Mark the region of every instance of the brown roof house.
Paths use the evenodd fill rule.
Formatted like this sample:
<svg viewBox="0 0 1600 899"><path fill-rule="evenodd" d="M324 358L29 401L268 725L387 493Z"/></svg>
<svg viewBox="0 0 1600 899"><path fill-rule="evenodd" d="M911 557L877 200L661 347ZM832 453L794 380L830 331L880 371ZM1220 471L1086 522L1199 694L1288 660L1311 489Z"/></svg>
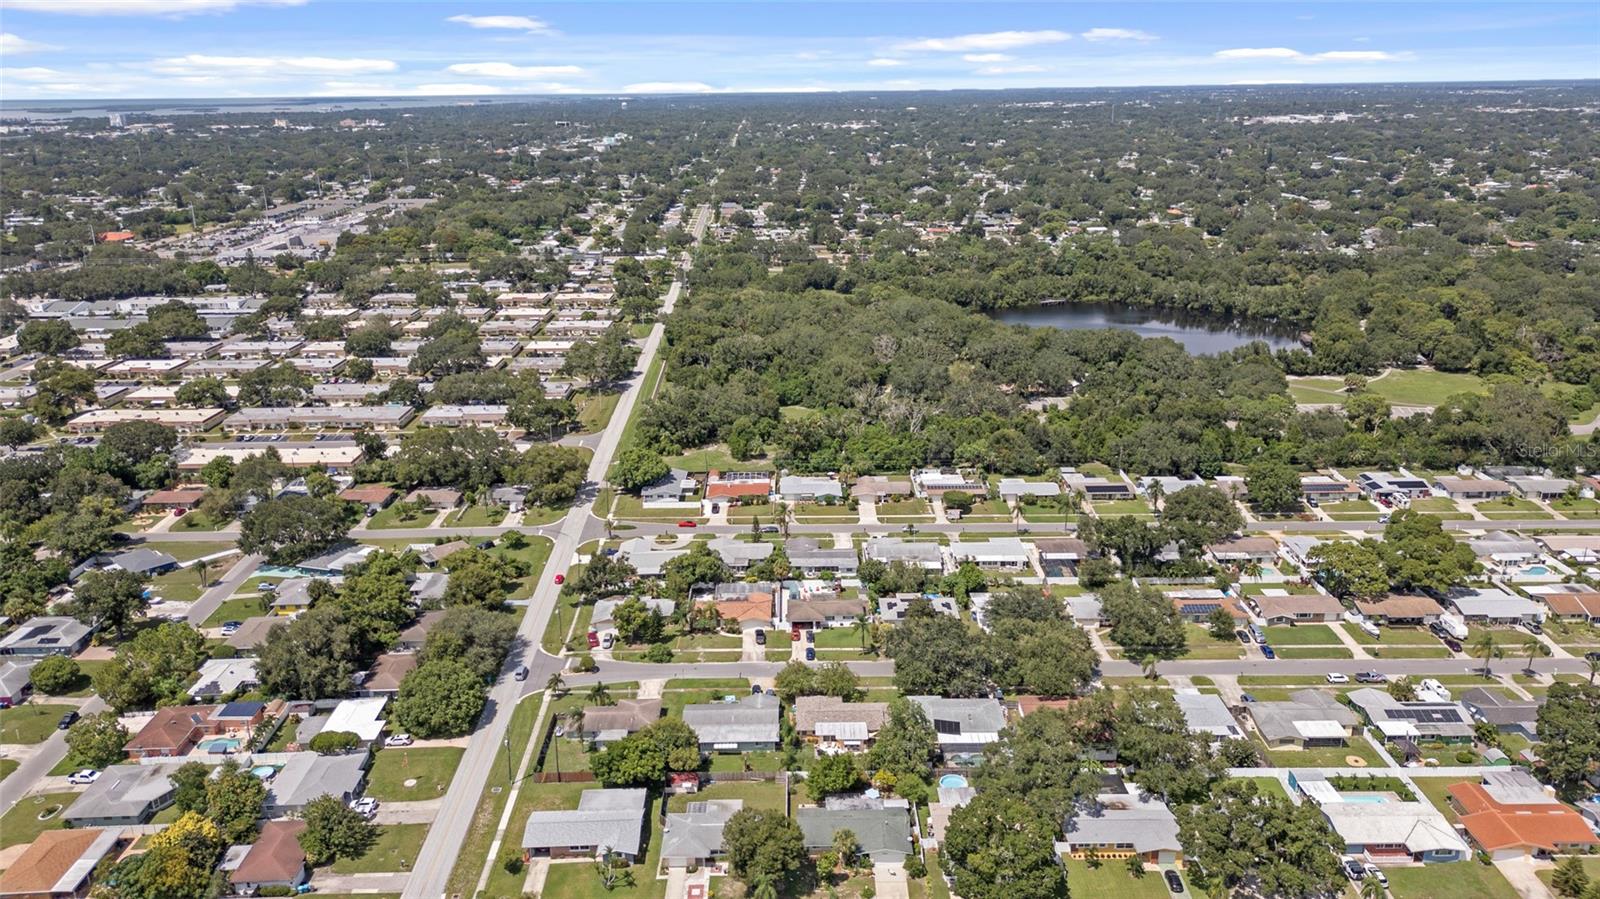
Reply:
<svg viewBox="0 0 1600 899"><path fill-rule="evenodd" d="M1380 600L1370 601L1356 600L1356 607L1364 616L1390 624L1429 624L1438 620L1443 613L1443 608L1434 600L1426 596L1392 594Z"/></svg>
<svg viewBox="0 0 1600 899"><path fill-rule="evenodd" d="M805 696L796 698L794 705L795 730L803 737L821 743L836 744L846 749L857 750L865 748L875 737L887 718L889 704L882 702L867 702L847 703L833 696Z"/></svg>
<svg viewBox="0 0 1600 899"><path fill-rule="evenodd" d="M38 836L20 855L16 856L0 878L0 896L9 899L78 899L89 894L94 872L103 860L116 857L132 841L119 829L89 829L48 830Z"/></svg>
<svg viewBox="0 0 1600 899"><path fill-rule="evenodd" d="M264 888L296 888L308 879L306 856L298 841L299 835L308 828L305 820L270 820L262 826L259 837L251 846L239 865L229 876L230 883L236 892L251 896Z"/></svg>
<svg viewBox="0 0 1600 899"><path fill-rule="evenodd" d="M639 699L623 699L610 706L588 706L583 709L579 736L602 746L617 741L654 723L661 718L661 702L659 698L643 698Z"/></svg>

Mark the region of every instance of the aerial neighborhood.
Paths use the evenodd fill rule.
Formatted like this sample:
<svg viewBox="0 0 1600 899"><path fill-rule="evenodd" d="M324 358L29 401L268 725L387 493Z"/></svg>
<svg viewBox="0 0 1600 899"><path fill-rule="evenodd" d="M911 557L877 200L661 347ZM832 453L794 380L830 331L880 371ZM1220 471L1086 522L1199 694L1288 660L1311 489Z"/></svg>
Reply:
<svg viewBox="0 0 1600 899"><path fill-rule="evenodd" d="M1594 899L1600 884L1600 510L1593 155L1593 86L1542 93L1519 121L1433 88L1318 94L1315 115L1291 92L1238 93L1197 125L1179 94L999 99L718 100L687 117L663 100L176 113L6 120L0 408L0 898L207 899L214 896L741 897L1378 896ZM1146 294L1231 323L1170 338L1022 316L1118 304L1150 311ZM1138 107L1113 137L1088 133L1115 101Z"/></svg>

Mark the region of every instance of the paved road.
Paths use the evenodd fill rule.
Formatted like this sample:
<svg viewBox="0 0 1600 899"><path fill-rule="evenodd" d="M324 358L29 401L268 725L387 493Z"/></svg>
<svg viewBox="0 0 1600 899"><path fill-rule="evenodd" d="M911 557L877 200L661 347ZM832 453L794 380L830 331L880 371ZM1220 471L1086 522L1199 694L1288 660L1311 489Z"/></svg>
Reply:
<svg viewBox="0 0 1600 899"><path fill-rule="evenodd" d="M261 554L245 555L226 572L223 578L208 589L193 603L187 615L187 622L197 627L201 626L217 608L224 601L236 591L238 587L252 576L265 559Z"/></svg>
<svg viewBox="0 0 1600 899"><path fill-rule="evenodd" d="M434 899L445 895L448 881L501 747L517 701L530 688L541 688L548 674L533 674L521 683L509 676L524 661L543 671L553 660L537 648L560 593L549 573L563 570L600 524L592 513L594 490L591 486L582 499L554 528L542 529L548 536L553 529L554 543L549 568L530 599L517 633L521 650L512 652L490 694L488 703L437 814L402 894L405 899ZM664 325L658 320L644 342L638 362L638 375L620 398L608 424L597 443L587 476L589 485L601 485L643 389L644 378L664 338ZM675 280L665 296L661 313L662 319L674 309L683 285ZM706 218L703 207L694 224L695 237L703 233Z"/></svg>
<svg viewBox="0 0 1600 899"><path fill-rule="evenodd" d="M56 730L41 744L32 756L22 761L20 766L0 783L0 808L8 809L33 790L36 784L67 756L66 731ZM79 707L80 714L85 717L106 710L107 705L96 695Z"/></svg>

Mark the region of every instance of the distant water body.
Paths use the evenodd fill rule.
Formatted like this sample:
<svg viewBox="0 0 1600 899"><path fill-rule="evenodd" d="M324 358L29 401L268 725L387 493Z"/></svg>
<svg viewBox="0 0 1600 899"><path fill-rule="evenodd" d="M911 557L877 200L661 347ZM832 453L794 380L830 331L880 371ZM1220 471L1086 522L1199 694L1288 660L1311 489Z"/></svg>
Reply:
<svg viewBox="0 0 1600 899"><path fill-rule="evenodd" d="M18 100L0 101L0 118L48 121L82 118L104 118L115 112L129 116L161 117L183 115L328 113L468 105L539 102L537 97L507 97L487 98L433 97L289 98L134 100Z"/></svg>
<svg viewBox="0 0 1600 899"><path fill-rule="evenodd" d="M1128 329L1143 338L1169 337L1181 344L1191 355L1206 355L1229 351L1256 341L1264 341L1274 350L1299 346L1299 330L1292 326L1177 310L1092 303L1061 303L995 310L988 314L1002 323L1075 330Z"/></svg>

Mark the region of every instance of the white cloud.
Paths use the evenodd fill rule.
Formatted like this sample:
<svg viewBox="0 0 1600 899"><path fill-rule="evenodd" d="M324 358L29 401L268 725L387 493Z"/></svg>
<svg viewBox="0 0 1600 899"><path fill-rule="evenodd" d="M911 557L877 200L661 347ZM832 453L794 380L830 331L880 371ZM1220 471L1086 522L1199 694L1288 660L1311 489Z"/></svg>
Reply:
<svg viewBox="0 0 1600 899"><path fill-rule="evenodd" d="M180 75L253 77L302 75L356 75L395 71L398 67L394 61L381 59L315 57L242 57L190 54L185 56L156 60L151 64L150 69L163 74Z"/></svg>
<svg viewBox="0 0 1600 899"><path fill-rule="evenodd" d="M307 0L0 0L0 8L88 16L127 15L180 16L191 14L225 12L245 5L270 6L296 6L304 4Z"/></svg>
<svg viewBox="0 0 1600 899"><path fill-rule="evenodd" d="M479 62L449 65L447 71L456 74L498 78L526 78L539 79L563 76L583 75L586 71L580 67L572 65L530 66L520 66L503 62Z"/></svg>
<svg viewBox="0 0 1600 899"><path fill-rule="evenodd" d="M494 85L450 82L452 83L435 83L421 84L403 91L408 94L420 96L462 96L493 95L508 92L505 87Z"/></svg>
<svg viewBox="0 0 1600 899"><path fill-rule="evenodd" d="M1043 72L1049 70L1045 66L1033 64L1023 64L1021 65L1003 65L989 66L978 69L975 74L986 76L993 76Z"/></svg>
<svg viewBox="0 0 1600 899"><path fill-rule="evenodd" d="M11 33L0 32L0 54L11 55L21 55L26 53L39 52L56 48L46 44L27 40L18 35Z"/></svg>
<svg viewBox="0 0 1600 899"><path fill-rule="evenodd" d="M0 81L9 80L40 82L56 80L67 76L56 70L44 67L29 67L11 68L0 68Z"/></svg>
<svg viewBox="0 0 1600 899"><path fill-rule="evenodd" d="M1310 54L1284 47L1267 48L1237 48L1218 51L1214 54L1215 58L1228 60L1267 59L1287 60L1299 63L1313 64L1324 62L1375 62L1407 59L1407 54L1400 54L1383 51L1356 50L1344 51L1332 51Z"/></svg>
<svg viewBox="0 0 1600 899"><path fill-rule="evenodd" d="M1063 42L1070 39L1071 35L1065 32L1054 30L1034 31L1006 31L968 34L945 38L932 38L909 42L900 45L900 49L914 51L955 52L1005 50L1028 46Z"/></svg>
<svg viewBox="0 0 1600 899"><path fill-rule="evenodd" d="M1015 57L1008 54L1000 53L978 53L976 54L967 54L962 57L963 61L974 63L997 63L1012 61Z"/></svg>
<svg viewBox="0 0 1600 899"><path fill-rule="evenodd" d="M1079 34L1084 39L1092 42L1109 41L1127 41L1146 42L1158 40L1156 36L1140 30L1120 28L1093 28Z"/></svg>
<svg viewBox="0 0 1600 899"><path fill-rule="evenodd" d="M713 92L717 89L702 82L687 81L683 82L672 82L656 81L630 84L623 87L621 92L628 93L704 93Z"/></svg>
<svg viewBox="0 0 1600 899"><path fill-rule="evenodd" d="M492 29L515 30L538 33L550 31L549 26L541 20L526 16L506 15L491 15L483 16L462 14L449 17L447 21L465 24L474 29Z"/></svg>
<svg viewBox="0 0 1600 899"><path fill-rule="evenodd" d="M868 66L884 68L901 66L905 64L904 60L889 58L874 58L867 61Z"/></svg>

